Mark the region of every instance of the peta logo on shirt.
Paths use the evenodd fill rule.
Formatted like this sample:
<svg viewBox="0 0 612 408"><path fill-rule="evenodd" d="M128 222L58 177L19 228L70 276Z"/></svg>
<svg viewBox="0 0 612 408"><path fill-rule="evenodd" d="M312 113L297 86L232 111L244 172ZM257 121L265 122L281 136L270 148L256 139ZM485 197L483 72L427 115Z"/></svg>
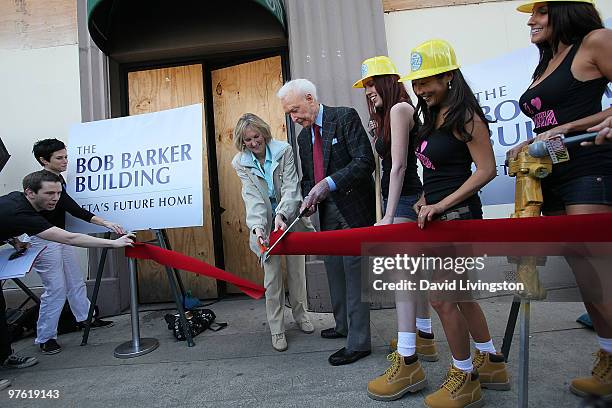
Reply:
<svg viewBox="0 0 612 408"><path fill-rule="evenodd" d="M547 111L541 112L534 115L533 118L534 125L536 129L538 128L545 127L553 125L557 125L558 123L555 116L555 113L552 109Z"/></svg>
<svg viewBox="0 0 612 408"><path fill-rule="evenodd" d="M435 167L431 161L427 156L423 154L427 146L428 143L425 139L421 144L416 150L415 153L417 157L423 166L429 169L434 170L435 170Z"/></svg>
<svg viewBox="0 0 612 408"><path fill-rule="evenodd" d="M541 112L540 111L542 108L542 101L540 97L536 97L530 100L530 104L533 109L532 110L526 102L523 106L532 117L533 122L536 129L539 128L556 125L558 124L555 114L554 110L545 110ZM536 113L535 114L533 108Z"/></svg>

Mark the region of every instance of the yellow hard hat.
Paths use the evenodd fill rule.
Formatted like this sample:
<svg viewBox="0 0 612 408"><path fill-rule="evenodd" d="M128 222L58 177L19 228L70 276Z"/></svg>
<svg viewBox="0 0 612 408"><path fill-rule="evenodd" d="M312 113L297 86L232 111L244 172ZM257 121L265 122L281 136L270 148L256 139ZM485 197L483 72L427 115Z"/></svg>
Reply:
<svg viewBox="0 0 612 408"><path fill-rule="evenodd" d="M548 0L544 1L531 1L521 5L516 9L520 12L528 13L532 13L534 5L538 3L561 2L588 3L594 5L595 5L595 1L593 0Z"/></svg>
<svg viewBox="0 0 612 408"><path fill-rule="evenodd" d="M377 56L364 60L361 66L361 79L360 79L352 85L355 88L364 88L363 80L373 76L394 74L399 76L399 73L396 67L389 57L385 56Z"/></svg>
<svg viewBox="0 0 612 408"><path fill-rule="evenodd" d="M434 39L425 42L412 49L410 59L411 72L398 80L401 82L424 78L453 70L459 68L454 50L450 44L444 40L438 39Z"/></svg>

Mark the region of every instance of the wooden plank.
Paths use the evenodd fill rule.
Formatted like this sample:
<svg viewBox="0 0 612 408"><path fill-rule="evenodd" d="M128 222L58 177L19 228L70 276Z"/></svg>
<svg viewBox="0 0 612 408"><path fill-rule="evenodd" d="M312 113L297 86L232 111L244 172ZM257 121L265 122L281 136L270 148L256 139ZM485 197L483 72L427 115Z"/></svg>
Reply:
<svg viewBox="0 0 612 408"><path fill-rule="evenodd" d="M202 64L133 72L128 74L129 114L133 115L158 111L204 102ZM210 193L206 147L206 128L203 122L203 175L204 227L167 229L171 246L175 250L214 265L214 254L210 200ZM141 302L164 302L173 300L167 280L165 269L150 261L138 261L139 275L139 293ZM180 272L186 288L191 290L194 296L201 298L212 298L217 296L216 280L185 272ZM153 238L152 233L138 233L138 239L143 241Z"/></svg>
<svg viewBox="0 0 612 408"><path fill-rule="evenodd" d="M233 274L258 283L263 283L263 270L258 264L256 255L249 250L249 231L245 224L245 211L241 193L241 183L230 163L237 151L233 143L233 130L241 115L248 112L258 115L270 125L273 138L287 141L287 133L284 114L276 93L283 83L280 56L265 59L212 71L212 82L216 146L220 194L220 203L223 211L221 215L225 264L225 269ZM236 289L228 286L228 291L236 293Z"/></svg>
<svg viewBox="0 0 612 408"><path fill-rule="evenodd" d="M508 0L382 0L384 12L387 13L406 10L412 10L425 8L454 6L459 5L476 4L494 2L510 1Z"/></svg>
<svg viewBox="0 0 612 408"><path fill-rule="evenodd" d="M77 4L75 0L0 0L0 49L27 49L52 47L77 43Z"/></svg>

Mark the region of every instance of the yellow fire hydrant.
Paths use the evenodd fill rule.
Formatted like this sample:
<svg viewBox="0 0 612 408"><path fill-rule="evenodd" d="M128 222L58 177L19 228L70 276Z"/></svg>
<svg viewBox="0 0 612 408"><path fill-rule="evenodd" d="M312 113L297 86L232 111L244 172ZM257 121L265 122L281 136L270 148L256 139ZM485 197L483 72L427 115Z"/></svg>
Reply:
<svg viewBox="0 0 612 408"><path fill-rule="evenodd" d="M552 172L552 162L550 157L534 158L528 154L528 145L520 151L516 159L508 160L508 175L516 177L515 200L515 210L511 218L535 217L540 216L543 199L541 184L541 180ZM532 299L545 299L547 290L541 286L537 271L537 256L527 256L518 258L517 265L517 282L523 283L525 288L520 294L523 298Z"/></svg>

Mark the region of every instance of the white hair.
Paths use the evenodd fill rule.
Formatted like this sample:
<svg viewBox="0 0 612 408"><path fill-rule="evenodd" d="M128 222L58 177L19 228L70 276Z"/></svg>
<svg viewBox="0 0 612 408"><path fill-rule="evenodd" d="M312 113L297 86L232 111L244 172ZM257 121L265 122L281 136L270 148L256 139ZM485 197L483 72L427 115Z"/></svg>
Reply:
<svg viewBox="0 0 612 408"><path fill-rule="evenodd" d="M314 100L317 100L317 95L316 86L310 81L306 79L295 79L286 83L281 87L277 93L278 98L283 99L290 93L294 93L295 91L298 95L300 94L305 97L305 96L310 94Z"/></svg>

